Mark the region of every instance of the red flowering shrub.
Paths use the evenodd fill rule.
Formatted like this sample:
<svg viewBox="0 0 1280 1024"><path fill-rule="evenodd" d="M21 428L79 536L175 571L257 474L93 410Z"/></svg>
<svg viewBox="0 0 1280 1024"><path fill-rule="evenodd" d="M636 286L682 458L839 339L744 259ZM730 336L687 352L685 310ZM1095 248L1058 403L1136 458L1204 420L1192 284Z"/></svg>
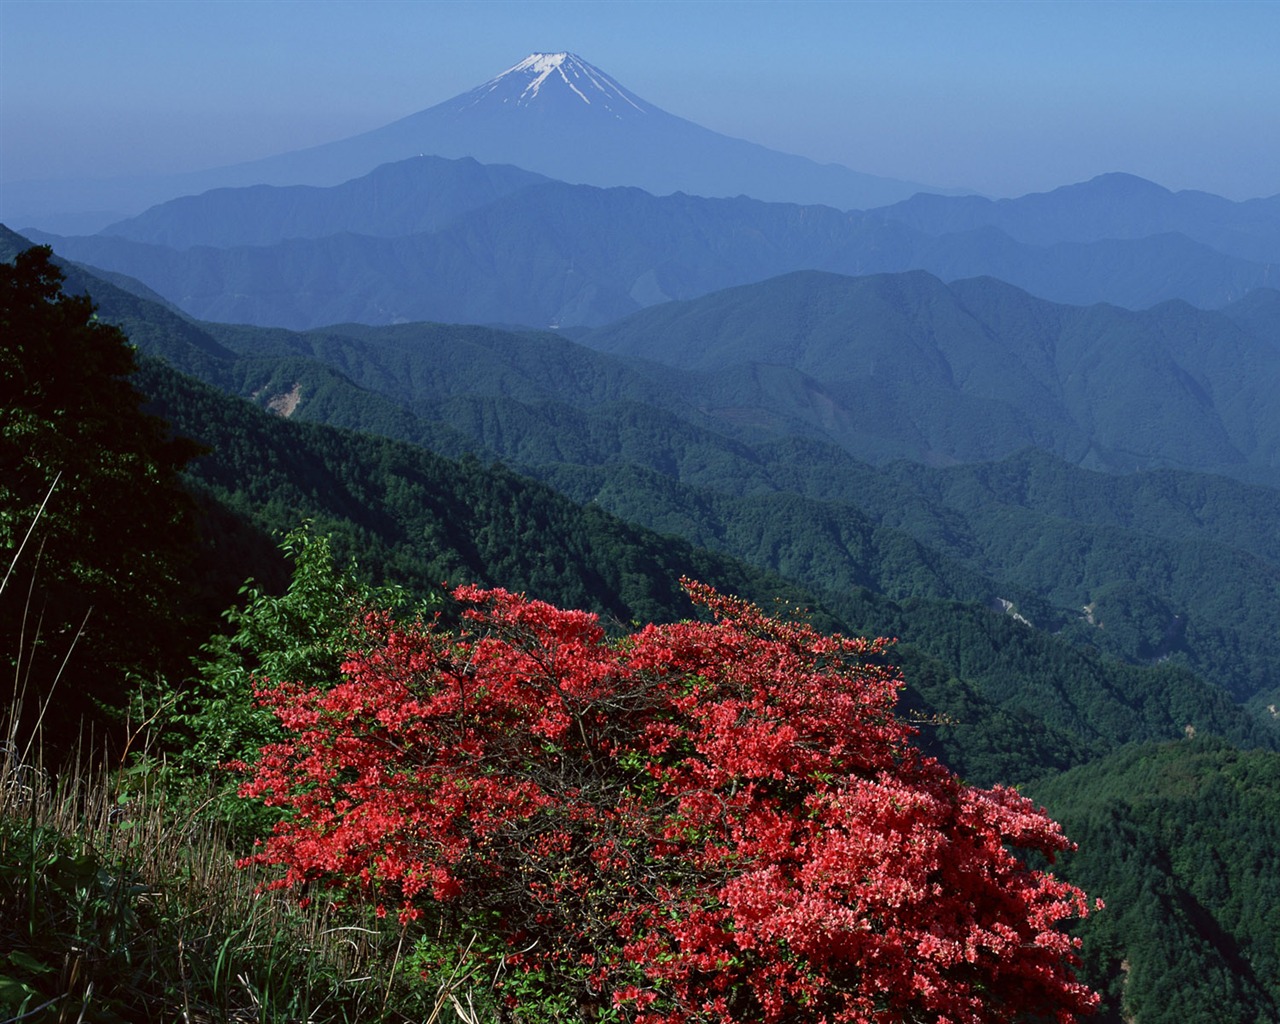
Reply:
<svg viewBox="0 0 1280 1024"><path fill-rule="evenodd" d="M910 744L910 729L892 715L900 680L877 663L885 642L840 638L771 619L754 607L690 583L690 594L713 611L717 621L648 627L611 642L592 615L467 586L454 593L468 607L461 632L433 625L404 627L375 612L364 623L378 641L344 665L345 679L325 691L280 683L261 691L291 738L265 749L243 791L290 812L251 860L284 866L280 887L325 886L376 902L446 938L430 948L469 947L469 958L489 958L507 1019L531 1019L531 999L586 1020L765 1022L796 1021L1010 1021L1036 1015L1069 1022L1096 1000L1072 975L1073 945L1057 926L1088 911L1083 892L1022 864L1018 850L1052 855L1069 846L1056 824L1012 790L969 788Z"/></svg>

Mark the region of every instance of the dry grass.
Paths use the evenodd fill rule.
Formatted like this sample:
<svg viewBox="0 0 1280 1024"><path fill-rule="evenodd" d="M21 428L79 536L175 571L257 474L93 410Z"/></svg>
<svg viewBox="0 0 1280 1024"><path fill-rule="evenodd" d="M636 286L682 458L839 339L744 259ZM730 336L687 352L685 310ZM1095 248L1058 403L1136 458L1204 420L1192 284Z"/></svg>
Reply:
<svg viewBox="0 0 1280 1024"><path fill-rule="evenodd" d="M54 776L10 741L0 748L0 915L18 924L13 935L0 936L20 952L18 979L27 989L21 1001L10 986L8 1004L0 1001L0 1018L50 1003L30 1020L73 1020L115 1015L128 1020L244 1021L405 1019L388 1011L386 995L394 988L387 952L398 935L336 918L319 906L301 911L290 897L264 890L260 872L238 868L223 826L204 813L206 803L173 802L159 772L114 769L80 759ZM0 977L15 968L6 966L0 961Z"/></svg>

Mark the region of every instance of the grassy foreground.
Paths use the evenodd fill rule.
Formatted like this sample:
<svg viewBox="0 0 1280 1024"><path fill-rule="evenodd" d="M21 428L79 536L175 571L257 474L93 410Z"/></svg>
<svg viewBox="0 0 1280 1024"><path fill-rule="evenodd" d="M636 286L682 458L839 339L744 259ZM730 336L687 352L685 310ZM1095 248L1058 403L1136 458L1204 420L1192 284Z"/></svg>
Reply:
<svg viewBox="0 0 1280 1024"><path fill-rule="evenodd" d="M0 1020L37 1023L86 1021L315 1022L436 1020L449 1004L450 989L430 993L402 964L396 922L337 913L319 903L301 911L289 897L259 890L263 879L253 871L239 868L225 828L207 811L215 802L172 793L162 763L142 758L126 769L113 769L84 756L55 776L11 737L0 750L0 951Z"/></svg>

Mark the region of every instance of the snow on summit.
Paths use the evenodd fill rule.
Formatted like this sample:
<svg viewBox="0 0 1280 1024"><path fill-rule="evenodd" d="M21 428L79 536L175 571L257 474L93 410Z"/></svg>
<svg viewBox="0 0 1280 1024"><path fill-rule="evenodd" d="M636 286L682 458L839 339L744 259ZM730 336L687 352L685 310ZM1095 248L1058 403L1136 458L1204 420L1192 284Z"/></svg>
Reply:
<svg viewBox="0 0 1280 1024"><path fill-rule="evenodd" d="M587 105L598 105L618 116L622 103L640 113L646 112L643 103L606 74L573 53L559 52L555 53L534 53L475 90L476 102L489 95L504 102L525 107L537 100L544 85L562 95L568 93Z"/></svg>

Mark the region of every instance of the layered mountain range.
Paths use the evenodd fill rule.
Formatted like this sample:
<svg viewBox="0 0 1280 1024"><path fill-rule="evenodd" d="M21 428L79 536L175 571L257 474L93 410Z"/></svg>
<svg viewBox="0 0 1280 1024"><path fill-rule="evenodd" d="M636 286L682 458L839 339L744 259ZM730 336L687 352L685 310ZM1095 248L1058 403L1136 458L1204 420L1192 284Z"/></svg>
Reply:
<svg viewBox="0 0 1280 1024"><path fill-rule="evenodd" d="M537 327L598 326L645 307L804 269L855 275L923 269L946 280L993 276L1052 301L1080 304L1107 302L1136 309L1177 298L1208 309L1237 301L1255 288L1280 286L1280 196L1237 203L1199 192L1174 193L1131 175L1110 174L1045 193L1004 200L921 193L912 185L877 183L844 168L826 167L724 137L662 111L572 53L534 54L479 87L380 129L315 148L157 186L165 201L90 235L27 234L100 269L131 275L195 317L304 329L334 322L391 323L420 320L525 324ZM5 209L15 203L15 190L6 188Z"/></svg>
<svg viewBox="0 0 1280 1024"><path fill-rule="evenodd" d="M1213 308L1241 299L1252 289L1280 285L1280 198L1240 204L1199 194L1173 193L1127 175L1110 175L1051 193L998 203L962 197L925 197L875 211L844 213L828 207L677 195L660 197L632 188L603 189L546 180L510 167L424 157L390 165L334 188L259 186L173 200L92 236L60 237L31 232L71 258L137 278L186 311L202 318L304 329L336 322L390 323L417 320L506 323L561 327L602 324L649 306L804 269L856 274L922 269L946 280L990 275L1054 301L1081 304L1105 302L1138 309L1175 298Z"/></svg>
<svg viewBox="0 0 1280 1024"><path fill-rule="evenodd" d="M1026 671L1006 661L1027 637L1065 652L1078 643L1129 663L1174 671L1142 684L1181 694L1195 673L1223 698L1273 702L1280 650L1265 624L1280 613L1280 550L1276 545L1280 492L1199 473L1150 469L1124 477L1088 471L1022 442L1002 462L931 468L912 461L873 466L823 429L832 408L817 388L839 391L842 373L861 357L850 353L825 384L804 372L831 359L820 320L765 349L749 336L740 355L711 343L698 355L676 358L691 331L711 339L726 309L751 322L766 307L788 313L787 296L812 310L875 307L933 315L920 332L983 335L991 325L946 323L960 311L1031 309L1005 321L1010 337L1037 319L1076 315L989 281L967 294L920 273L863 279L801 274L691 303L666 328L642 323L654 310L574 341L560 335L429 324L333 327L304 333L192 321L169 309L76 270L72 287L92 290L104 318L120 323L142 350L294 422L316 421L425 446L443 454L498 458L546 481L567 496L800 582L846 621L876 632L893 631L1012 707L1036 708ZM1146 711L1131 706L1120 732L1094 718L1119 696L1103 668L1082 669L1092 690L1058 697L1052 727L1093 739L1151 736ZM920 403L895 413L849 406L844 415L906 449L941 401L937 384L918 376L905 390L921 389ZM940 644L950 615L999 627L1000 641L963 667ZM960 350L909 360L911 325L890 316L879 330L903 356L898 362L964 376ZM939 444L952 431L970 432L981 444L989 405L938 429ZM626 347L630 332L673 340L638 360ZM373 524L383 514L348 495L341 507ZM918 617L907 609L919 598L960 604ZM1103 411L1085 408L1074 426L1084 437ZM219 450L196 417L182 427ZM1163 736L1185 726L1165 706ZM791 350L791 365L750 361ZM1048 668L1035 670L1038 688L1055 686ZM1029 396L1028 407L1047 401L1043 384ZM26 242L6 234L3 249L11 253ZM318 486L314 501L339 484L336 478ZM1137 388L1160 392L1162 383L1151 378ZM271 464L292 459L281 449Z"/></svg>
<svg viewBox="0 0 1280 1024"><path fill-rule="evenodd" d="M127 180L8 183L0 200L0 217L11 225L80 230L89 223L95 228L109 220L101 211L131 214L169 198L220 188L259 185L335 185L365 174L382 164L417 156L472 157L486 163L510 163L569 182L605 186L632 185L660 195L678 191L709 196L751 195L764 200L827 204L842 209L876 207L908 197L928 186L874 176L834 164L824 164L714 132L650 104L574 53L535 53L486 82L441 103L354 137L242 164L185 174Z"/></svg>

